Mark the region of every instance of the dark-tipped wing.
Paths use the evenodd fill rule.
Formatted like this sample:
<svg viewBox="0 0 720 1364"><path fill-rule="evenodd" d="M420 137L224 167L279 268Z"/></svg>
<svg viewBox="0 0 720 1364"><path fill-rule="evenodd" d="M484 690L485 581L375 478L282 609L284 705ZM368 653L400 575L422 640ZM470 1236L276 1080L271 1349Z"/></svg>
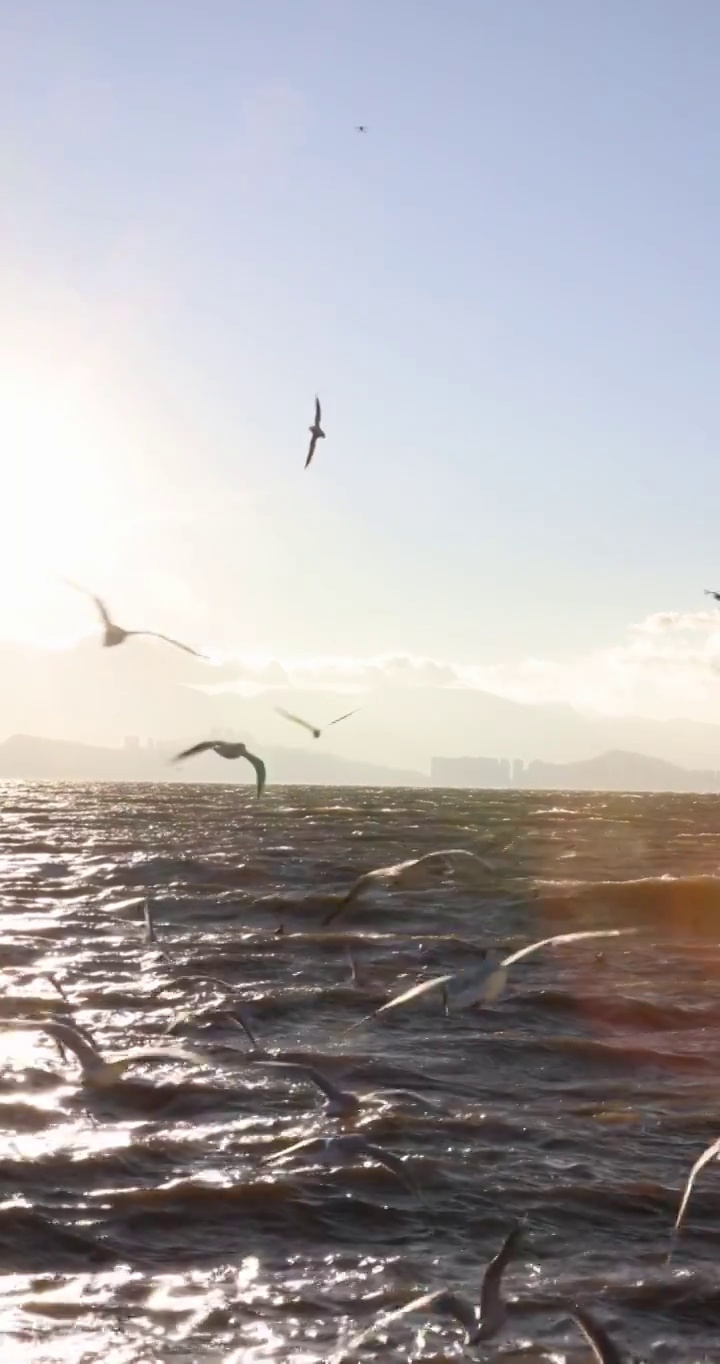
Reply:
<svg viewBox="0 0 720 1364"><path fill-rule="evenodd" d="M63 579L63 582L75 590L90 598L94 603L103 623L107 627L111 627L113 623L105 605L101 598L78 584L71 580Z"/></svg>
<svg viewBox="0 0 720 1364"><path fill-rule="evenodd" d="M320 402L319 397L316 396L315 403L315 414L314 423L318 428L321 423L321 406Z"/></svg>
<svg viewBox="0 0 720 1364"><path fill-rule="evenodd" d="M216 741L203 741L176 755L172 759L173 762L177 762L203 752L216 749Z"/></svg>
<svg viewBox="0 0 720 1364"><path fill-rule="evenodd" d="M307 456L304 468L306 469L310 464L313 457L318 438L316 433L313 430L311 437Z"/></svg>
<svg viewBox="0 0 720 1364"><path fill-rule="evenodd" d="M316 728L308 722L300 717L286 711L283 708L275 707L276 713L286 719L299 725L315 734Z"/></svg>
<svg viewBox="0 0 720 1364"><path fill-rule="evenodd" d="M253 767L255 771L257 779L257 797L260 797L264 788L266 780L266 767L264 763L260 758L246 750L243 755Z"/></svg>
<svg viewBox="0 0 720 1364"><path fill-rule="evenodd" d="M126 632L128 635L152 637L157 638L194 656L206 661L206 656L189 646L175 639L158 632L146 630L135 630Z"/></svg>
<svg viewBox="0 0 720 1364"><path fill-rule="evenodd" d="M707 595L711 595L714 599L720 601L720 593L717 592L711 589L704 589L704 593Z"/></svg>
<svg viewBox="0 0 720 1364"><path fill-rule="evenodd" d="M359 712L361 708L357 708L352 711L344 714L329 722L327 727L334 725L350 717Z"/></svg>

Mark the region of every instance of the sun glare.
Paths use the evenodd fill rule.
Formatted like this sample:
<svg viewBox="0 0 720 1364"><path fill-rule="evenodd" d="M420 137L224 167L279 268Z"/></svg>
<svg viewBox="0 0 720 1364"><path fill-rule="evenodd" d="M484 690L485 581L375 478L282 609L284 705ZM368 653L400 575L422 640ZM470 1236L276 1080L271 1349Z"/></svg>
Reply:
<svg viewBox="0 0 720 1364"><path fill-rule="evenodd" d="M0 562L5 586L0 604L0 636L52 640L78 623L77 606L73 600L58 620L54 589L58 577L106 561L120 532L122 515L128 507L118 475L118 461L109 459L98 416L87 401L82 384L65 378L5 374L0 381L0 447L5 454L3 493L4 522L0 539Z"/></svg>

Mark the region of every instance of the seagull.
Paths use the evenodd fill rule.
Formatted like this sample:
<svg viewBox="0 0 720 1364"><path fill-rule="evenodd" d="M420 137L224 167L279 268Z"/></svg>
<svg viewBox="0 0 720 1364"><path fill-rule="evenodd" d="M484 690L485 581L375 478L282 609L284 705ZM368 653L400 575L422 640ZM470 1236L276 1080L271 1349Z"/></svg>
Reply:
<svg viewBox="0 0 720 1364"><path fill-rule="evenodd" d="M41 1031L75 1055L80 1064L82 1082L100 1087L113 1085L120 1079L127 1069L137 1061L152 1060L185 1059L197 1064L199 1055L182 1048L169 1048L162 1050L141 1049L110 1060L103 1057L90 1039L69 1023L48 1020L40 1022L14 1022L11 1028Z"/></svg>
<svg viewBox="0 0 720 1364"><path fill-rule="evenodd" d="M624 1364L623 1357L606 1331L586 1310L577 1305L568 1308L570 1315L585 1336L591 1347L594 1359L600 1364Z"/></svg>
<svg viewBox="0 0 720 1364"><path fill-rule="evenodd" d="M365 133L367 130L367 125L356 125L356 131L360 133Z"/></svg>
<svg viewBox="0 0 720 1364"><path fill-rule="evenodd" d="M325 439L325 433L320 425L321 417L321 407L319 398L316 395L315 404L315 415L313 425L309 428L311 435L311 439L307 456L304 468L307 469L312 460L318 439Z"/></svg>
<svg viewBox="0 0 720 1364"><path fill-rule="evenodd" d="M284 718L301 726L309 731L315 739L319 739L322 733L321 729L314 726L300 717L286 711L280 707L276 707L276 713L280 715ZM344 714L328 723L325 728L331 727L352 716L357 713L360 708Z"/></svg>
<svg viewBox="0 0 720 1364"><path fill-rule="evenodd" d="M602 937L613 937L636 933L636 928L625 929L586 930L556 935L531 943L494 964L490 975L483 971L480 981L475 981L457 993L453 1001L455 1008L465 1008L477 1003L493 1003L505 988L509 966L546 946L560 945L571 942ZM446 989L449 984L457 981L464 984L467 973L451 973L422 982L388 1001L373 1013L351 1026L356 1027L372 1019L437 990Z"/></svg>
<svg viewBox="0 0 720 1364"><path fill-rule="evenodd" d="M713 597L717 602L720 602L720 593L716 591L709 589L704 589L705 595L709 595Z"/></svg>
<svg viewBox="0 0 720 1364"><path fill-rule="evenodd" d="M358 1135L353 1134L325 1137L310 1137L300 1140L280 1152L265 1158L265 1165L279 1165L299 1151L314 1152L323 1163L329 1163L334 1156L366 1156L393 1173L409 1192L417 1194L417 1187L409 1177L403 1162L392 1153Z"/></svg>
<svg viewBox="0 0 720 1364"><path fill-rule="evenodd" d="M103 646L108 648L122 644L126 639L132 636L147 636L159 639L196 657L205 660L206 656L187 645L156 631L144 630L126 630L113 622L104 603L100 597L75 583L69 580L65 579L67 585L89 597L93 600L103 623L104 629Z"/></svg>
<svg viewBox="0 0 720 1364"><path fill-rule="evenodd" d="M525 1230L524 1223L517 1223L507 1235L500 1249L487 1266L481 1282L479 1311L465 1296L446 1287L415 1298L401 1308L381 1315L370 1328L352 1338L335 1359L341 1359L347 1351L354 1352L368 1340L393 1323L411 1314L429 1310L453 1316L465 1330L465 1345L474 1347L498 1334L506 1321L508 1312L507 1305L502 1296L502 1278L507 1265L519 1248Z"/></svg>
<svg viewBox="0 0 720 1364"><path fill-rule="evenodd" d="M674 1247L696 1178L703 1168L714 1159L720 1158L720 1137L706 1148L693 1165L685 1186L679 1210L671 1233L672 1241L671 1248L666 1259L668 1264L671 1259Z"/></svg>
<svg viewBox="0 0 720 1364"><path fill-rule="evenodd" d="M440 878L450 869L453 859L470 859L491 873L494 869L488 862L467 849L450 848L435 851L395 864L374 869L361 875L353 884L340 902L322 921L322 927L326 927L355 903L365 891L378 884L384 884L391 888L399 887L424 888L429 882Z"/></svg>
<svg viewBox="0 0 720 1364"><path fill-rule="evenodd" d="M240 742L236 743L216 740L210 740L201 742L175 756L171 761L177 762L206 751L212 751L225 759L232 760L243 757L253 766L257 776L257 797L261 796L266 780L266 768L264 762L257 756L249 752L245 744Z"/></svg>
<svg viewBox="0 0 720 1364"><path fill-rule="evenodd" d="M387 1089L368 1092L360 1096L342 1089L317 1068L311 1065L279 1060L269 1060L262 1063L269 1067L288 1070L304 1076L326 1095L327 1101L324 1107L328 1116L350 1116L358 1113L366 1102L390 1099L397 1097L408 1097L423 1103L429 1102L411 1091L399 1089ZM429 1107L437 1107L430 1102Z"/></svg>

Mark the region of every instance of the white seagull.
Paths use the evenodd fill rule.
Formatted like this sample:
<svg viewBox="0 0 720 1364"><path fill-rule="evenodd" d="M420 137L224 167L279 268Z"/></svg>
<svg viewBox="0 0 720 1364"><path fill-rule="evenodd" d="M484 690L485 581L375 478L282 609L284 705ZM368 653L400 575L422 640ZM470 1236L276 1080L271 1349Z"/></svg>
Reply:
<svg viewBox="0 0 720 1364"><path fill-rule="evenodd" d="M314 726L302 718L287 711L280 707L276 707L276 713L288 720L301 726L309 731L315 739L320 739L323 730ZM357 713L362 708L357 708L352 711L344 714L330 721L324 728L329 728L349 718Z"/></svg>
<svg viewBox="0 0 720 1364"><path fill-rule="evenodd" d="M417 1297L401 1308L381 1315L371 1327L355 1336L333 1359L341 1360L347 1352L354 1352L364 1343L395 1322L411 1314L430 1311L452 1315L465 1330L465 1345L473 1347L491 1339L498 1334L506 1322L508 1313L507 1305L502 1295L502 1278L507 1265L519 1248L525 1229L523 1223L518 1223L509 1232L500 1249L487 1266L481 1282L479 1311L465 1296L447 1287Z"/></svg>
<svg viewBox="0 0 720 1364"><path fill-rule="evenodd" d="M671 1234L672 1241L670 1251L667 1257L667 1263L671 1259L673 1251L696 1178L703 1168L714 1159L720 1159L720 1137L706 1148L693 1165L686 1183L679 1209Z"/></svg>
<svg viewBox="0 0 720 1364"><path fill-rule="evenodd" d="M624 1364L623 1357L603 1326L594 1319L586 1309L576 1305L568 1307L569 1314L583 1333L591 1347L594 1359L600 1364Z"/></svg>
<svg viewBox="0 0 720 1364"><path fill-rule="evenodd" d="M636 933L638 929L587 930L555 935L532 943L505 957L489 973L482 973L480 979L473 982L450 997L455 1008L463 1009L477 1003L491 1003L497 999L505 987L509 966L544 947L558 945L588 939L612 937ZM420 983L388 1001L378 1009L351 1027L356 1027L370 1020L422 997L436 990L444 990L455 981L464 984L468 972L447 974Z"/></svg>
<svg viewBox="0 0 720 1364"><path fill-rule="evenodd" d="M316 395L315 404L315 413L313 425L309 427L311 438L304 468L307 469L311 462L316 448L317 440L325 438L325 433L320 425L321 419L321 407L319 398Z"/></svg>
<svg viewBox="0 0 720 1364"><path fill-rule="evenodd" d="M437 850L399 863L374 869L361 875L353 884L337 906L323 920L321 926L325 927L355 904L365 892L378 885L391 889L400 888L425 888L439 880L452 869L454 861L466 859L491 873L494 869L485 859L467 849L450 848Z"/></svg>
<svg viewBox="0 0 720 1364"><path fill-rule="evenodd" d="M255 771L257 780L257 796L260 797L264 788L266 779L266 768L264 762L258 757L250 752L244 743L237 743L215 740L201 742L174 756L172 762L178 762L206 751L212 751L228 761L243 757L252 765Z"/></svg>
<svg viewBox="0 0 720 1364"><path fill-rule="evenodd" d="M334 1158L361 1156L369 1158L393 1173L409 1192L417 1193L417 1187L408 1175L402 1160L384 1148L358 1135L353 1134L324 1137L308 1137L293 1144L280 1152L265 1158L265 1165L281 1165L298 1152L314 1153L323 1163L331 1163Z"/></svg>
<svg viewBox="0 0 720 1364"><path fill-rule="evenodd" d="M41 1031L75 1055L80 1065L82 1082L99 1087L114 1085L136 1061L179 1059L190 1061L197 1065L202 1058L198 1055L182 1048L152 1049L140 1049L112 1059L105 1059L86 1035L69 1023L48 1020L35 1022L16 1021L11 1025L12 1029Z"/></svg>
<svg viewBox="0 0 720 1364"><path fill-rule="evenodd" d="M104 603L100 597L75 583L69 580L65 579L67 585L89 597L93 600L103 623L104 631L103 646L108 648L118 646L131 636L146 636L159 639L196 657L205 660L206 656L182 642L155 631L147 630L126 630L113 622Z"/></svg>

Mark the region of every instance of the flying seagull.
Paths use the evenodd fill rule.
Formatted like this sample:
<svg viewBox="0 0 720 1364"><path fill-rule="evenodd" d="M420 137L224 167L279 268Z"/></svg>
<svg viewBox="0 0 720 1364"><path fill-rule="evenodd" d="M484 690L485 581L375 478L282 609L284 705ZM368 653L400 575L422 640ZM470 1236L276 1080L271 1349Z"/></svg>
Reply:
<svg viewBox="0 0 720 1364"><path fill-rule="evenodd" d="M482 972L479 980L475 980L466 988L458 991L453 1002L455 1008L465 1008L477 1003L492 1003L501 995L507 981L508 969L511 965L545 947L589 939L621 936L638 932L634 927L625 929L585 930L556 935L534 942L507 956L498 962L493 961L490 973ZM351 1026L351 1030L374 1018L420 998L438 989L446 994L447 986L457 981L464 983L465 973L451 973L424 981L392 998L370 1015Z"/></svg>
<svg viewBox="0 0 720 1364"><path fill-rule="evenodd" d="M335 1358L342 1359L348 1351L354 1353L360 1346L393 1323L413 1313L432 1311L453 1316L465 1330L465 1344L473 1347L496 1336L505 1324L508 1310L502 1295L502 1278L508 1263L518 1251L525 1229L523 1223L518 1223L509 1232L500 1249L487 1266L481 1282L479 1311L465 1296L447 1287L423 1295L414 1299L401 1308L381 1315L370 1328L352 1338L347 1345Z"/></svg>
<svg viewBox="0 0 720 1364"><path fill-rule="evenodd" d="M360 133L365 133L367 130L367 125L356 125L356 131Z"/></svg>
<svg viewBox="0 0 720 1364"><path fill-rule="evenodd" d="M257 777L257 797L261 796L266 780L266 768L264 762L257 756L249 752L244 743L237 743L211 740L201 742L176 755L171 761L177 762L206 751L213 751L225 759L232 760L243 757L253 766Z"/></svg>
<svg viewBox="0 0 720 1364"><path fill-rule="evenodd" d="M322 730L314 726L300 717L286 711L280 707L276 707L276 713L288 720L297 724L310 731L315 739L320 739ZM331 727L357 713L360 708L344 714L328 723L325 728Z"/></svg>
<svg viewBox="0 0 720 1364"><path fill-rule="evenodd" d="M82 1082L97 1086L114 1085L135 1061L182 1059L198 1064L199 1056L183 1048L151 1049L142 1049L110 1059L104 1058L87 1035L68 1023L57 1021L28 1022L23 1020L11 1023L11 1028L41 1031L75 1055L80 1065Z"/></svg>
<svg viewBox="0 0 720 1364"><path fill-rule="evenodd" d="M319 398L316 395L315 404L315 415L313 425L309 428L311 435L311 439L305 465L306 470L312 460L318 439L325 439L325 433L320 425L321 417L321 407Z"/></svg>
<svg viewBox="0 0 720 1364"><path fill-rule="evenodd" d="M301 1140L264 1160L265 1165L279 1165L284 1163L293 1155L302 1151L315 1154L323 1163L330 1163L333 1157L354 1156L366 1157L383 1166L393 1174L412 1194L417 1192L416 1186L409 1176L402 1160L381 1146L367 1140L361 1136L352 1134L326 1137L310 1137Z"/></svg>
<svg viewBox="0 0 720 1364"><path fill-rule="evenodd" d="M189 646L156 631L144 630L126 630L113 622L104 603L100 597L75 583L69 580L65 579L67 585L89 597L93 600L103 623L104 631L103 646L108 648L118 646L131 636L146 636L159 639L196 657L205 659L205 656Z"/></svg>
<svg viewBox="0 0 720 1364"><path fill-rule="evenodd" d="M325 927L352 906L368 890L377 885L383 885L387 888L403 887L424 889L443 877L452 868L454 860L459 859L462 866L464 858L492 873L493 868L487 861L469 850L448 848L437 850L399 863L374 869L363 874L355 881L338 905L334 907L321 923Z"/></svg>
<svg viewBox="0 0 720 1364"><path fill-rule="evenodd" d="M718 602L720 602L720 593L716 591L709 589L704 589L704 593L711 596Z"/></svg>

